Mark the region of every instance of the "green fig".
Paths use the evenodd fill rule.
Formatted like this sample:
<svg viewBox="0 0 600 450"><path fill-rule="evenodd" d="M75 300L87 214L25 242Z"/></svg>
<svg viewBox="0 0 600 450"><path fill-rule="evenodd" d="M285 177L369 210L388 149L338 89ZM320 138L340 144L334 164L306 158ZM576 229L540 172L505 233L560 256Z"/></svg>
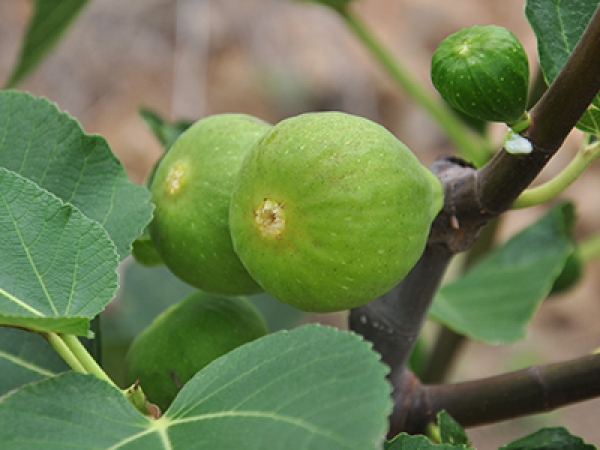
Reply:
<svg viewBox="0 0 600 450"><path fill-rule="evenodd" d="M521 43L513 33L503 27L489 25L465 28L449 36L440 43L432 58L431 77L433 84L444 100L458 110L474 118L485 121L513 124L522 118L526 110L528 97L529 71L528 57Z"/></svg>
<svg viewBox="0 0 600 450"><path fill-rule="evenodd" d="M222 114L203 118L182 133L158 164L151 186L152 200L155 206L154 218L149 226L150 235L159 257L172 272L183 281L201 290L224 295L248 295L262 291L246 270L233 250L228 224L229 204L233 185L244 156L248 150L271 126L263 121L244 114Z"/></svg>
<svg viewBox="0 0 600 450"><path fill-rule="evenodd" d="M133 384L137 379L149 401L159 406L162 411L166 410L181 388L193 375L212 361L239 346L266 335L268 331L263 318L257 309L245 298L223 297L197 291L180 302L173 305L156 318L132 343L126 356L126 377L128 383Z"/></svg>
<svg viewBox="0 0 600 450"><path fill-rule="evenodd" d="M235 250L251 275L265 291L281 301L304 311L323 312L347 309L359 306L388 291L408 273L423 252L432 222L443 205L443 191L440 181L424 167L406 146L382 126L364 118L337 112L304 114L281 121L262 137L249 151L243 162L232 195L230 215L230 229Z"/></svg>

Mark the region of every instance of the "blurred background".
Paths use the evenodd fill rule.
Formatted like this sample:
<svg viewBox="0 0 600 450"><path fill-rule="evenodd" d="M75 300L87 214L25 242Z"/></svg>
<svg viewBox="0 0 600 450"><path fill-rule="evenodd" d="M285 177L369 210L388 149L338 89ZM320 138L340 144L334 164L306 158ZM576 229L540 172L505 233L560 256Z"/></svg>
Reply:
<svg viewBox="0 0 600 450"><path fill-rule="evenodd" d="M48 57L17 88L51 100L81 122L85 132L102 134L135 182L142 183L163 150L139 115L140 106L152 109L168 120L194 120L220 112L244 112L274 123L286 117L308 111L339 110L370 118L386 126L412 149L426 166L438 156L452 152L452 147L431 119L393 84L334 13L318 5L282 0L92 0ZM536 71L536 40L523 14L524 0L455 0L449 3L432 0L356 0L353 8L384 44L433 92L429 77L429 61L438 43L449 34L468 25L498 24L510 29L520 38L532 62L532 76ZM586 354L600 347L600 263L587 266L582 284L545 304L536 315L525 340L512 345L493 347L472 342L464 346L450 376L454 381L492 375L538 363L558 361ZM124 350L131 337L165 307L183 297L191 288L175 281L165 269L146 269L127 259L121 268L121 290L106 312L107 350ZM544 425L562 424L591 443L600 445L600 399L546 414L468 430L477 448L493 449ZM33 6L29 0L1 0L0 5L0 84L6 81L18 54L19 45ZM600 191L600 164L596 164L561 197L578 200L577 236L584 237L600 229L600 210L596 193ZM254 299L265 312L272 330L312 320L346 327L345 313L306 317L263 297ZM500 234L505 238L543 214L543 206L508 213ZM576 152L581 136L576 131L536 182L544 181L559 172ZM500 125L491 132L500 141L504 128ZM117 379L120 361L116 358L112 369ZM435 324L428 324L426 336L434 334Z"/></svg>

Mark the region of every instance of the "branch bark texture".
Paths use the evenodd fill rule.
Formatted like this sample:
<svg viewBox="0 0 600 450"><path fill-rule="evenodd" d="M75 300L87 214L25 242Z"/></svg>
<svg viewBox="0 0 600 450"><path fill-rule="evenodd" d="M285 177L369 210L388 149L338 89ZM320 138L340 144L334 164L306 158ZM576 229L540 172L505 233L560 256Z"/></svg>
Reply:
<svg viewBox="0 0 600 450"><path fill-rule="evenodd" d="M420 333L431 302L452 255L445 246L428 245L422 257L403 282L390 291L373 302L352 310L349 319L351 329L359 333L374 344L374 349L382 355L382 360L389 366L391 371L389 377L393 384L403 376L409 356Z"/></svg>
<svg viewBox="0 0 600 450"><path fill-rule="evenodd" d="M400 432L423 433L428 423L433 422L438 411L445 410L463 426L477 426L526 415L546 412L594 397L600 396L600 355L595 354L568 361L540 366L534 366L521 370L489 378L452 384L430 385L422 385L409 371L394 393L396 407L391 424L390 437Z"/></svg>

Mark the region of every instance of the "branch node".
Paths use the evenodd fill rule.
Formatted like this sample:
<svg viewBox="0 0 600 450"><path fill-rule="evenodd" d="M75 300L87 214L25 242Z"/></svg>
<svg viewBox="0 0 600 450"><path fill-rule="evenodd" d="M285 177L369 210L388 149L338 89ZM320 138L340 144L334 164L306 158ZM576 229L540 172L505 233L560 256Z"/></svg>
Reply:
<svg viewBox="0 0 600 450"><path fill-rule="evenodd" d="M532 378L539 384L543 400L541 406L543 410L548 412L552 410L551 406L551 402L549 396L549 392L548 385L545 378L542 370L540 366L535 365L526 369Z"/></svg>

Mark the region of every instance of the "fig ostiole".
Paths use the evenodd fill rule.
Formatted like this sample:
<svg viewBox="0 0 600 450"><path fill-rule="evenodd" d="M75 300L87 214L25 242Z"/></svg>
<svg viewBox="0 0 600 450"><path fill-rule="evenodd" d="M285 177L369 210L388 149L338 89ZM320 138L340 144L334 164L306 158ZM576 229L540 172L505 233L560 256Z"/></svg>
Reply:
<svg viewBox="0 0 600 450"><path fill-rule="evenodd" d="M229 221L234 248L247 270L264 290L281 301L302 310L318 312L336 311L360 306L389 290L405 276L422 254L432 221L443 206L443 192L441 183L415 156L403 143L382 126L364 118L337 112L303 114L280 121L250 149L243 161L232 195Z"/></svg>
<svg viewBox="0 0 600 450"><path fill-rule="evenodd" d="M527 54L517 37L507 29L493 25L464 28L449 36L440 43L432 58L431 69L431 77L433 84L444 100L455 108L472 117L489 122L504 122L511 125L523 119L527 106L529 78L529 66Z"/></svg>
<svg viewBox="0 0 600 450"><path fill-rule="evenodd" d="M197 372L215 359L241 345L266 335L268 330L262 315L250 301L242 297L225 297L197 291L164 311L145 329L134 339L126 356L126 377L129 384L139 381L149 401L159 406L162 411L166 410L184 384Z"/></svg>
<svg viewBox="0 0 600 450"><path fill-rule="evenodd" d="M261 292L261 288L246 271L233 249L228 225L229 203L235 179L246 152L272 126L256 118L243 114L218 114L201 119L180 135L166 155L158 163L151 186L152 201L155 205L154 217L149 226L152 242L160 258L175 275L192 286L205 291L225 295L248 295Z"/></svg>

